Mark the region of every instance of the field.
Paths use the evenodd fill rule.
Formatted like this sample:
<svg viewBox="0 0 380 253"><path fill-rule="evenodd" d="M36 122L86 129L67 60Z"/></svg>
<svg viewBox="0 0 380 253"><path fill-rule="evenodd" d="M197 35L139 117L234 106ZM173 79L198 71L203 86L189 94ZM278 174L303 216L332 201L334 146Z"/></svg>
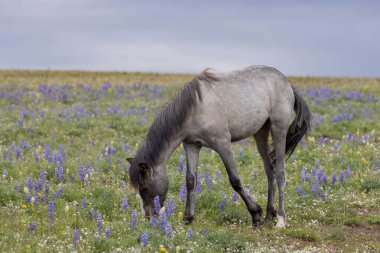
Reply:
<svg viewBox="0 0 380 253"><path fill-rule="evenodd" d="M298 87L309 104L314 116L312 133L297 147L295 154L287 161L287 185L285 190L287 218L287 228L275 229L275 222L266 223L260 228L253 231L250 216L241 198L234 194L221 161L216 153L207 149L202 149L198 169L195 220L191 226L181 223L184 207L184 174L186 163L181 145L173 154L166 170L170 180L170 187L163 213L156 221L145 220L141 213L138 198L129 186L127 157L133 157L144 137L157 112L176 92L182 84L191 79L191 75L128 73L34 71L0 71L0 252L249 252L380 252L380 79L356 78L335 78L289 77L290 81ZM265 210L267 185L262 163L252 138L234 144L235 155L244 187Z"/></svg>

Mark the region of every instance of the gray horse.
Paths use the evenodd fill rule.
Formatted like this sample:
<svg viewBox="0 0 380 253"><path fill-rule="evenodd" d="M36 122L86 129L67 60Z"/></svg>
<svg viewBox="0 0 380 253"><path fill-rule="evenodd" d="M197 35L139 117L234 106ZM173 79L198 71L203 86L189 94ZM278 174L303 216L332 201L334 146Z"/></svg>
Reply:
<svg viewBox="0 0 380 253"><path fill-rule="evenodd" d="M263 160L268 183L268 196L265 220L270 220L277 216L277 227L285 227L284 190L286 180L285 173L285 158L290 156L301 139L310 130L311 114L305 102L298 92L290 85L286 77L276 69L264 66L251 66L244 69L226 73L212 73L206 70L189 81L169 104L158 115L150 128L144 141L136 154L135 158L127 158L131 165L129 170L130 182L134 189L139 192L145 213L148 217L154 214L153 198L158 195L162 206L168 190L169 182L165 172L167 161L175 149L182 143L186 153L187 164L186 179L187 196L184 217L185 222L192 222L194 218L194 207L198 160L201 147L211 148L219 154L224 164L232 187L241 197L245 203L252 217L254 227L262 224L260 218L262 211L261 207L253 201L245 191L240 180L234 159L231 142L238 141L248 137L254 136L258 150ZM278 214L274 206L274 190L275 182L277 182L279 198ZM272 136L273 142L270 146L268 142L269 132ZM293 122L289 123L294 109L296 115Z"/></svg>

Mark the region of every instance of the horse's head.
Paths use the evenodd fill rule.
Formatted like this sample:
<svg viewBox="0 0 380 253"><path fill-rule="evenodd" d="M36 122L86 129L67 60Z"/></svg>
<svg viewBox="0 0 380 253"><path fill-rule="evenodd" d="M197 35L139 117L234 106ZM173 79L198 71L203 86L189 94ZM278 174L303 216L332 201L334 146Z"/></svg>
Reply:
<svg viewBox="0 0 380 253"><path fill-rule="evenodd" d="M129 172L129 176L130 182L132 186L139 194L141 198L146 217L150 217L155 213L154 202L154 198L159 195L160 203L162 207L168 190L169 182L167 177L164 172L164 169L155 169L151 168L146 164L142 162L138 162L133 158L126 158L130 164Z"/></svg>

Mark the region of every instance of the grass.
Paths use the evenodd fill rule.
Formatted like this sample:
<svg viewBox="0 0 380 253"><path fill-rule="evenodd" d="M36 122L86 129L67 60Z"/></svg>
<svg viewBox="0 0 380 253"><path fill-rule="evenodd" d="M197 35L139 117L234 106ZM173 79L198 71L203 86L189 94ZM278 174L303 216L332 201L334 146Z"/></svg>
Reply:
<svg viewBox="0 0 380 253"><path fill-rule="evenodd" d="M314 115L313 130L287 162L287 186L285 192L286 199L287 225L286 229L275 229L275 222L267 222L260 229L252 230L250 215L240 197L236 202L232 200L233 191L229 184L226 172L218 155L210 150L202 148L198 170L201 176L202 191L196 193L195 222L189 226L179 221L185 207L179 196L184 177L179 165L180 156L185 157L182 147L177 148L168 163L167 171L170 181L168 201L173 197L175 203L174 214L167 217L173 229L173 238L168 238L158 223L153 226L141 216L138 198L129 187L126 157L132 157L141 143L157 111L178 91L178 87L190 79L191 75L142 73L33 71L0 71L0 251L5 252L43 252L68 251L91 252L126 252L138 250L142 252L274 252L293 251L316 252L377 252L380 247L380 161L380 102L380 79L350 78L289 77L290 81L302 91ZM266 179L262 163L252 138L233 145L240 175L247 190L264 210L266 206ZM52 219L48 218L48 201L54 201L55 209L52 213ZM148 245L141 244L142 232L148 232ZM137 220L133 229L131 217L133 211L137 211ZM79 242L74 242L74 229L79 229ZM56 175L61 162L63 175L61 180ZM211 189L207 189L206 174L212 179ZM128 206L124 210L121 204L124 197L128 199ZM79 171L81 165L84 172L82 182ZM28 190L28 176L33 182ZM106 228L111 230L110 236L105 235ZM193 236L189 238L189 229L193 229ZM32 224L36 224L35 229L30 229ZM337 179L333 185L334 173Z"/></svg>

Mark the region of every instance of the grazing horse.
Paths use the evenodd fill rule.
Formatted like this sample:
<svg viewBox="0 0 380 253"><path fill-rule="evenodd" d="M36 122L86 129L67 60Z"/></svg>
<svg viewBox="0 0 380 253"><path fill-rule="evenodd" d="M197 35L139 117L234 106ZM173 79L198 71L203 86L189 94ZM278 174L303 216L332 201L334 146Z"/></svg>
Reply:
<svg viewBox="0 0 380 253"><path fill-rule="evenodd" d="M207 70L196 76L183 87L170 103L161 111L152 124L144 141L137 152L135 158L127 158L130 164L129 173L130 182L134 189L139 192L145 213L148 217L154 214L153 198L158 195L162 206L168 190L169 182L165 172L167 162L174 150L182 143L185 150L187 162L186 181L187 194L184 221L191 223L194 218L194 207L198 160L201 147L207 147L217 152L220 156L226 169L232 187L242 198L251 214L254 228L264 223L260 220L262 211L261 207L253 201L243 188L235 163L231 143L254 135L259 153L263 161L268 183L268 196L265 220L270 220L277 216L277 227L285 227L284 190L286 181L285 172L285 158L290 156L302 138L310 130L311 114L304 100L282 73L273 68L265 66L251 66L240 70L224 73L212 73ZM274 192L275 182L277 182L279 198L278 214L274 206ZM267 140L271 132L273 143L269 145ZM290 125L290 119L294 110L296 116Z"/></svg>

